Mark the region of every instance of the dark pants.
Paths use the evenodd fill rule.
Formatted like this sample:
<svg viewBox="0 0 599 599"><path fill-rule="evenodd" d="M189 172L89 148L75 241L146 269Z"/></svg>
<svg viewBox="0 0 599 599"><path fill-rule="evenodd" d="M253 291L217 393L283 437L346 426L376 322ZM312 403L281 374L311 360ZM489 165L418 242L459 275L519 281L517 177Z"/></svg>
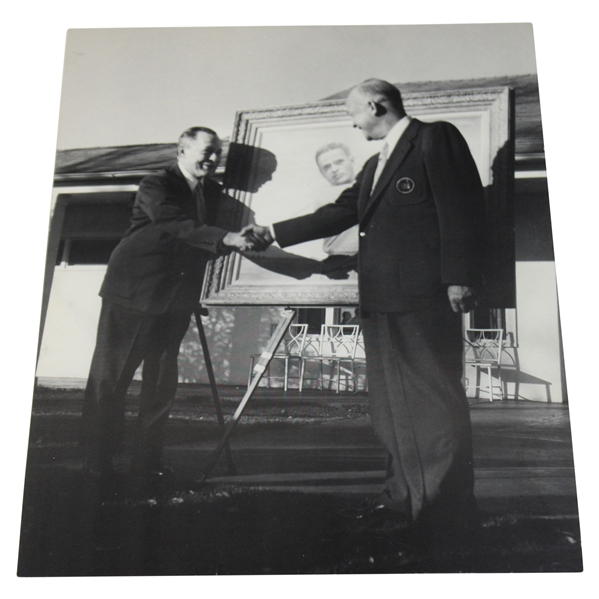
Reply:
<svg viewBox="0 0 599 599"><path fill-rule="evenodd" d="M448 303L446 308L406 313L372 313L364 316L362 322L368 366L370 412L375 432L389 452L388 468L383 497L390 508L410 515L415 520L424 516L445 517L475 508L469 407L462 383L462 356L461 315L453 313Z"/></svg>
<svg viewBox="0 0 599 599"><path fill-rule="evenodd" d="M167 313L160 315L146 315L103 301L99 322L96 345L84 398L82 443L87 461L102 467L110 464L121 443L124 423L125 396L137 368L143 362L142 382L138 418L138 430L135 442L134 460L137 467L149 469L158 468L163 443L164 429L175 394L178 380L178 370L177 359L180 345L189 325L190 313Z"/></svg>

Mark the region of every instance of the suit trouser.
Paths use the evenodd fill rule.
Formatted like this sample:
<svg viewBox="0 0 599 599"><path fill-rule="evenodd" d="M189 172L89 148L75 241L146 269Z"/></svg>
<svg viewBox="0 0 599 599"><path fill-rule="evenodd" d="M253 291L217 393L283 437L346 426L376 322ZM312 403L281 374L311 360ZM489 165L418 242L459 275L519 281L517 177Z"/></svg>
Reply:
<svg viewBox="0 0 599 599"><path fill-rule="evenodd" d="M448 302L447 307L407 313L369 313L363 318L362 323L368 365L369 395L369 409L375 431L389 453L387 474L383 496L390 507L411 516L415 519L429 515L436 517L457 515L460 510L470 510L474 507L471 429L469 408L462 382L462 350L461 315L453 313Z"/></svg>
<svg viewBox="0 0 599 599"><path fill-rule="evenodd" d="M163 443L164 429L176 391L178 378L177 359L180 345L189 325L191 315L187 313L167 313L159 315L148 315L124 308L104 300L99 320L96 344L84 397L82 442L87 461L104 466L108 464L121 445L125 416L125 399L128 388L138 367L143 361L142 380L134 455L135 465L141 468L153 468L158 466Z"/></svg>

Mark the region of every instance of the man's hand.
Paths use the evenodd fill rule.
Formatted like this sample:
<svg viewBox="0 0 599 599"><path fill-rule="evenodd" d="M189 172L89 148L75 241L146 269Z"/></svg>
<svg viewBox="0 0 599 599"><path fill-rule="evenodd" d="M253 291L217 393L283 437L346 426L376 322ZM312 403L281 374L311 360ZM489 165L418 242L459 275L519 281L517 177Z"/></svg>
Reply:
<svg viewBox="0 0 599 599"><path fill-rule="evenodd" d="M222 241L225 246L231 247L235 249L240 251L244 251L253 250L254 246L251 240L245 237L241 232L237 233L233 232L228 232L225 236Z"/></svg>
<svg viewBox="0 0 599 599"><path fill-rule="evenodd" d="M258 224L251 224L244 227L239 233L252 243L252 247L251 249L259 251L265 250L267 248L273 243L274 239L269 228L257 225Z"/></svg>
<svg viewBox="0 0 599 599"><path fill-rule="evenodd" d="M476 307L477 303L476 296L474 288L468 286L450 285L447 290L449 300L453 311L457 313L458 312L467 313Z"/></svg>
<svg viewBox="0 0 599 599"><path fill-rule="evenodd" d="M355 255L332 255L321 261L321 273L325 275L330 279L335 280L349 279L349 272L352 270L357 270L357 254Z"/></svg>
<svg viewBox="0 0 599 599"><path fill-rule="evenodd" d="M222 241L225 246L232 247L240 251L263 251L274 241L272 236L268 227L263 227L253 224L243 227L238 233L230 232L226 234Z"/></svg>

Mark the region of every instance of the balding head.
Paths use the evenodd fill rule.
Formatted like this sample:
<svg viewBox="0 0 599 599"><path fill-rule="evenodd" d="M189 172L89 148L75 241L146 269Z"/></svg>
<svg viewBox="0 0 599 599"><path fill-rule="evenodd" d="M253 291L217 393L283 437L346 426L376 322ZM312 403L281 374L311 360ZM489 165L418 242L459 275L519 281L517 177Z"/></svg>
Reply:
<svg viewBox="0 0 599 599"><path fill-rule="evenodd" d="M360 128L367 139L371 140L384 138L388 132L405 114L400 92L395 86L383 80L377 79L367 79L353 88L348 95L346 106L347 110L353 121L355 127Z"/></svg>
<svg viewBox="0 0 599 599"><path fill-rule="evenodd" d="M388 109L392 111L401 118L405 115L403 104L400 92L397 87L386 81L379 79L371 78L360 83L351 90L350 94L355 94L378 103L387 105Z"/></svg>

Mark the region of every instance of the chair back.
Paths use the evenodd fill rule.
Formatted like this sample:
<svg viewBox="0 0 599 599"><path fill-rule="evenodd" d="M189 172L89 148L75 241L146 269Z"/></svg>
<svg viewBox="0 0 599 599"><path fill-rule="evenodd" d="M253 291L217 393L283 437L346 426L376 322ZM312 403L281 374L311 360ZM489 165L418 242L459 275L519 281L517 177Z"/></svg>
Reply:
<svg viewBox="0 0 599 599"><path fill-rule="evenodd" d="M504 331L501 329L466 329L464 342L465 344L465 353L464 358L466 364L488 364L500 366L502 357L504 336Z"/></svg>
<svg viewBox="0 0 599 599"><path fill-rule="evenodd" d="M353 359L355 356L358 340L360 325L325 325L321 326L320 342L319 347L320 356L335 358L346 358Z"/></svg>
<svg viewBox="0 0 599 599"><path fill-rule="evenodd" d="M357 340L355 357L358 358L365 358L366 355L364 341L362 333L359 333Z"/></svg>
<svg viewBox="0 0 599 599"><path fill-rule="evenodd" d="M280 346L275 355L300 356L303 354L307 334L308 326L307 324L291 324Z"/></svg>

